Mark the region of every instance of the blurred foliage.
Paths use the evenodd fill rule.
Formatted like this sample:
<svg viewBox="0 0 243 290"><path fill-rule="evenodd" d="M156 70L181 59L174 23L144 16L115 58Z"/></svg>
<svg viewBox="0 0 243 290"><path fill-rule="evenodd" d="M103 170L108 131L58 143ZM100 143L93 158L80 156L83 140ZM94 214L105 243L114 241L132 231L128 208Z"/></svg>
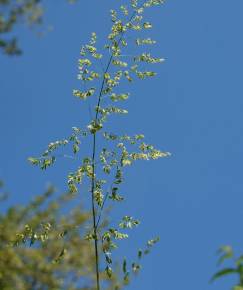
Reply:
<svg viewBox="0 0 243 290"><path fill-rule="evenodd" d="M62 289L69 290L88 290L95 289L94 284L94 256L91 242L84 239L85 229L88 228L90 213L84 211L80 205L78 205L74 195L69 193L62 194L56 199L53 188L49 187L47 191L43 194L38 196L31 202L25 206L12 206L4 213L0 215L0 290L58 290ZM115 289L116 277L114 276L112 280L105 282L106 289ZM68 211L68 204L73 202L77 205ZM1 191L1 197L6 197L5 193ZM107 280L105 273L101 279Z"/></svg>
<svg viewBox="0 0 243 290"><path fill-rule="evenodd" d="M240 257L235 257L234 252L231 246L223 246L218 250L220 257L218 263L220 266L228 260L231 262L231 266L227 267L225 267L214 274L211 280L213 283L213 281L223 277L228 276L235 275L233 276L237 277L237 281L236 285L232 287L232 290L243 290L243 255L239 256Z"/></svg>
<svg viewBox="0 0 243 290"><path fill-rule="evenodd" d="M0 0L0 48L2 52L8 55L17 55L21 54L21 50L18 45L17 37L12 35L16 26L21 23L27 24L29 26L33 26L41 24L43 20L43 16L44 8L42 4L43 0ZM73 3L77 0L68 0L69 3Z"/></svg>
<svg viewBox="0 0 243 290"><path fill-rule="evenodd" d="M68 192L55 197L55 191L53 187L49 187L43 194L37 196L25 206L16 205L12 206L0 214L0 290L95 290L95 259L93 246L89 239L87 239L87 234L90 230L90 220L91 214L85 211L77 201L77 195ZM129 284L132 277L131 275L137 275L140 269L140 265L135 261L131 266L131 272L127 269L130 268L125 258L121 269L118 264L114 265L114 271L110 277L108 277L106 271L100 273L103 289L110 290L117 290L122 289ZM151 249L158 239L154 239L147 242L144 250L139 250L137 258L139 262L144 255L149 253ZM8 195L3 189L3 183L0 179L0 201L2 202L7 199ZM102 225L105 228L107 221L105 220ZM122 273L126 273L126 278L125 280Z"/></svg>

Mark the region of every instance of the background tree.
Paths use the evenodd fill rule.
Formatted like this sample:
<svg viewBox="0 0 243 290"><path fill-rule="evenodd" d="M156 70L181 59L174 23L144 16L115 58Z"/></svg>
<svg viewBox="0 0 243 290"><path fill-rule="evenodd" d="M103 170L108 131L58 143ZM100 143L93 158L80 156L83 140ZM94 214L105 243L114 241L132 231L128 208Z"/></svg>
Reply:
<svg viewBox="0 0 243 290"><path fill-rule="evenodd" d="M11 206L6 212L0 215L0 288L3 290L55 290L66 289L71 290L84 289L94 289L94 258L90 243L84 239L86 226L90 218L90 213L86 212L79 203L75 200L75 196L69 193L62 194L56 198L54 194L54 190L51 186L44 194L35 197L33 201L24 206ZM107 284L107 289L114 289L113 285L114 279ZM73 202L76 206L69 209ZM1 194L2 200L7 195Z"/></svg>
<svg viewBox="0 0 243 290"><path fill-rule="evenodd" d="M0 215L0 289L5 290L65 290L91 290L96 289L95 262L94 252L90 243L86 238L89 225L92 221L92 213L85 211L83 207L77 199L77 196L69 192L58 195L51 185L43 194L37 196L28 204L23 206L19 205L12 206ZM130 282L128 280L124 281L121 274L122 270L117 266L112 276L108 278L106 274L101 275L100 279L105 286L104 289L108 290L121 289ZM0 197L2 203L9 196L3 190L3 184L1 181L0 188ZM144 253L148 254L152 245L151 242L145 248ZM109 220L104 220L103 225L104 227Z"/></svg>
<svg viewBox="0 0 243 290"><path fill-rule="evenodd" d="M227 262L230 265L223 268L214 274L211 280L211 282L215 282L214 281L219 279L224 278L227 276L234 276L237 280L236 284L230 289L235 290L243 290L243 255L241 255L237 257L234 252L232 247L230 246L223 246L219 249L218 253L220 256L218 261L218 265L221 266Z"/></svg>
<svg viewBox="0 0 243 290"><path fill-rule="evenodd" d="M5 53L9 55L18 55L21 53L21 49L19 48L17 38L14 34L15 28L18 24L23 23L27 25L32 27L38 25L39 25L43 22L43 18L44 8L42 4L43 0L0 0L0 49ZM73 3L76 1L74 0L68 0L68 2Z"/></svg>

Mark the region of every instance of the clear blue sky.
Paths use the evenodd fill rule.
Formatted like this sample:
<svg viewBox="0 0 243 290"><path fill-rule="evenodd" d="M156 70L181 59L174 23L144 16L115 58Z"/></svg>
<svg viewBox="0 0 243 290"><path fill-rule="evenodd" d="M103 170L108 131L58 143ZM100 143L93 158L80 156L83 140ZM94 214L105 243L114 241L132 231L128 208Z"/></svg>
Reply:
<svg viewBox="0 0 243 290"><path fill-rule="evenodd" d="M126 190L127 200L125 212L141 218L142 224L126 246L131 254L148 239L158 234L161 238L160 242L146 259L140 276L132 284L128 289L151 290L196 290L229 290L234 280L226 279L210 285L208 281L216 269L216 251L219 246L226 244L232 244L239 254L243 247L242 225L243 213L243 84L242 80L243 64L243 20L242 16L243 4L241 0L230 1L222 0L206 1L183 0L168 1L161 9L152 9L149 15L155 26L152 34L158 41L156 52L167 60L159 69L158 77L154 81L137 84L130 102L128 121L122 120L121 126L131 133L143 132L148 141L172 153L172 157L149 163L140 163L128 171ZM90 32L95 31L101 36L106 33L109 21L108 10L122 2L89 0L70 6L63 1L44 1L46 5L45 23L54 25L54 30L42 38L35 37L33 33L21 26L18 31L24 55L17 58L0 57L0 117L1 147L0 154L0 174L12 195L9 202L24 203L36 194L42 192L47 182L51 181L61 189L65 186L66 163L62 161L54 168L44 173L30 166L26 160L29 155L38 155L50 141L63 138L68 135L72 126L79 125L85 111L81 108L82 104L72 97L72 89L77 87L76 74L80 47L88 39Z"/></svg>

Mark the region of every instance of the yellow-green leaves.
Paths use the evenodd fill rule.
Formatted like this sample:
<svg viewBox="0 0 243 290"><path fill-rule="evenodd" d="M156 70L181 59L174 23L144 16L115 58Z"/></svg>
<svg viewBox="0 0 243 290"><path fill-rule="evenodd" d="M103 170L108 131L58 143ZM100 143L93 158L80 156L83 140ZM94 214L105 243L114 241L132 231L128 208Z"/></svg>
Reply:
<svg viewBox="0 0 243 290"><path fill-rule="evenodd" d="M110 40L114 40L117 36L126 31L126 26L124 26L121 20L116 20L113 25L111 29L111 33L108 35L108 39Z"/></svg>
<svg viewBox="0 0 243 290"><path fill-rule="evenodd" d="M145 138L146 137L142 134L138 134L136 135L135 136L135 140L141 140Z"/></svg>
<svg viewBox="0 0 243 290"><path fill-rule="evenodd" d="M110 279L112 276L112 272L113 274L112 268L109 266L108 265L105 269L107 275Z"/></svg>
<svg viewBox="0 0 243 290"><path fill-rule="evenodd" d="M83 136L84 138L87 134L88 133L84 131L80 131L82 130L76 127L73 127L73 130L74 132L69 138L70 141L73 142L73 152L74 154L78 153L79 149L79 146L81 142L79 138L79 135Z"/></svg>
<svg viewBox="0 0 243 290"><path fill-rule="evenodd" d="M129 93L121 94L112 93L110 97L111 100L115 102L120 101L124 101L128 99L129 95Z"/></svg>
<svg viewBox="0 0 243 290"><path fill-rule="evenodd" d="M145 72L140 71L136 71L136 76L137 74L138 78L142 79L142 80L146 78L155 76L156 74L156 72L150 71L143 71Z"/></svg>
<svg viewBox="0 0 243 290"><path fill-rule="evenodd" d="M135 42L138 46L141 45L151 45L156 43L156 41L155 41L150 38L143 39L139 38L137 38Z"/></svg>
<svg viewBox="0 0 243 290"><path fill-rule="evenodd" d="M96 79L100 78L100 74L99 73L94 71L90 71L87 69L83 67L79 67L80 71L78 75L78 79L79 79L85 82L90 81L96 80Z"/></svg>
<svg viewBox="0 0 243 290"><path fill-rule="evenodd" d="M138 31L142 29L142 28L141 24L136 24L128 23L127 26L128 28L133 30Z"/></svg>
<svg viewBox="0 0 243 290"><path fill-rule="evenodd" d="M155 237L157 238L152 239L147 242L147 247L149 247L149 248L154 246L160 239L159 237Z"/></svg>
<svg viewBox="0 0 243 290"><path fill-rule="evenodd" d="M115 22L117 19L117 12L114 10L110 10L110 13L112 22Z"/></svg>
<svg viewBox="0 0 243 290"><path fill-rule="evenodd" d="M123 158L122 161L122 166L125 166L133 164L131 163L133 162L129 159Z"/></svg>
<svg viewBox="0 0 243 290"><path fill-rule="evenodd" d="M24 229L16 234L16 237L14 241L13 242L13 246L18 246L18 245L26 243L28 240L31 247L36 241L39 241L44 242L48 240L50 231L51 231L52 225L48 222L45 223L41 223L39 226L38 230L33 228L31 225L27 224L25 224Z"/></svg>
<svg viewBox="0 0 243 290"><path fill-rule="evenodd" d="M129 11L127 7L123 5L121 6L120 7L120 8L123 14L126 16L129 14Z"/></svg>
<svg viewBox="0 0 243 290"><path fill-rule="evenodd" d="M106 140L112 140L113 141L118 139L118 136L112 133L105 132L104 131L103 136Z"/></svg>
<svg viewBox="0 0 243 290"><path fill-rule="evenodd" d="M140 160L144 160L157 159L170 156L171 154L168 152L164 152L156 149L151 145L150 145L143 143L140 144L139 148L141 152L129 152L124 144L125 143L118 143L116 146L122 150L121 157L121 163L123 167L129 165L131 165L133 161ZM135 145L137 141L142 139L144 135L137 135L137 139L133 139L127 135L128 139L124 139L130 141L130 144Z"/></svg>
<svg viewBox="0 0 243 290"><path fill-rule="evenodd" d="M120 70L119 70L115 72L113 76L110 74L106 72L105 74L104 72L104 79L106 86L103 90L102 93L104 95L112 91L114 88L115 87L119 85L121 78L123 74L124 73Z"/></svg>
<svg viewBox="0 0 243 290"><path fill-rule="evenodd" d="M109 106L109 107L104 108L98 107L100 108L97 108L99 113L103 116L101 117L105 117L111 114L127 114L128 112L127 110L123 109L113 106Z"/></svg>
<svg viewBox="0 0 243 290"><path fill-rule="evenodd" d="M87 90L88 91L83 92L79 90L73 90L73 94L74 96L79 98L83 100L85 100L89 97L93 95L95 92L95 88L91 88Z"/></svg>
<svg viewBox="0 0 243 290"><path fill-rule="evenodd" d="M110 239L111 237L118 240L123 239L124 239L128 238L128 234L125 234L120 232L116 229L110 228L108 232L106 232L110 234L109 235ZM104 237L106 237L105 234Z"/></svg>
<svg viewBox="0 0 243 290"><path fill-rule="evenodd" d="M144 29L148 29L152 28L152 24L149 22L145 22L144 24L143 22L143 27Z"/></svg>
<svg viewBox="0 0 243 290"><path fill-rule="evenodd" d="M106 180L102 179L96 179L95 182L94 190L93 191L93 195L95 200L99 207L102 207L103 205L103 200L104 196L102 187L106 182Z"/></svg>
<svg viewBox="0 0 243 290"><path fill-rule="evenodd" d="M165 1L163 0L149 0L145 2L143 6L145 7L149 7L163 4Z"/></svg>
<svg viewBox="0 0 243 290"><path fill-rule="evenodd" d="M127 67L128 66L127 62L122 61L118 59L113 59L112 62L113 65L123 67Z"/></svg>
<svg viewBox="0 0 243 290"><path fill-rule="evenodd" d="M39 165L39 161L40 163L39 159L31 157L29 157L28 160L32 165Z"/></svg>
<svg viewBox="0 0 243 290"><path fill-rule="evenodd" d="M92 32L91 36L90 45L93 45L91 46L95 45L97 40L97 36L95 32Z"/></svg>
<svg viewBox="0 0 243 290"><path fill-rule="evenodd" d="M60 140L62 141L51 142L48 146L48 152L54 151L55 150L59 147L63 145L64 145L64 146L68 144L68 140Z"/></svg>
<svg viewBox="0 0 243 290"><path fill-rule="evenodd" d="M131 5L133 8L137 8L138 4L138 0L131 0Z"/></svg>
<svg viewBox="0 0 243 290"><path fill-rule="evenodd" d="M76 154L78 153L80 144L81 143L80 138L81 137L86 137L88 132L80 129L81 128L73 127L73 132L69 138L49 143L48 147L47 148L41 156L37 158L33 157L28 158L28 160L32 165L39 166L42 170L46 169L52 165L53 165L56 160L55 151L59 150L61 146L62 147L66 147L66 145L71 144L73 153ZM60 155L63 157L73 157L64 154Z"/></svg>
<svg viewBox="0 0 243 290"><path fill-rule="evenodd" d="M96 59L100 59L102 58L102 54L98 53L97 50L96 46L97 36L95 32L94 31L91 35L91 38L89 44L87 44L81 48L81 50L80 54L83 56L87 55L88 54L92 56L92 57Z"/></svg>
<svg viewBox="0 0 243 290"><path fill-rule="evenodd" d="M130 73L127 69L125 72L124 70L124 75L126 79L130 82L132 82L132 76L131 78Z"/></svg>
<svg viewBox="0 0 243 290"><path fill-rule="evenodd" d="M119 223L119 227L123 229L127 228L132 229L134 227L138 226L140 223L140 221L133 218L134 217L129 216L125 216L121 219L123 220Z"/></svg>
<svg viewBox="0 0 243 290"><path fill-rule="evenodd" d="M162 58L158 58L152 57L150 53L144 53L134 58L134 61L141 62L145 62L153 64L158 63L160 63L164 61L164 59Z"/></svg>
<svg viewBox="0 0 243 290"><path fill-rule="evenodd" d="M102 58L102 54L97 53L97 48L92 45L87 45L85 46L88 53L89 52L92 56L93 57L97 59L98 59Z"/></svg>
<svg viewBox="0 0 243 290"><path fill-rule="evenodd" d="M118 187L113 187L112 190L111 194L109 196L110 199L114 201L118 201L119 202L124 200L124 196L123 198L120 194L116 193L118 192Z"/></svg>
<svg viewBox="0 0 243 290"><path fill-rule="evenodd" d="M132 271L135 273L137 273L141 268L140 264L134 263L132 263Z"/></svg>
<svg viewBox="0 0 243 290"><path fill-rule="evenodd" d="M166 152L155 149L152 145L147 145L149 144L142 143L139 147L140 150L147 155L148 159L156 159L170 156L171 155L170 152Z"/></svg>
<svg viewBox="0 0 243 290"><path fill-rule="evenodd" d="M79 59L79 65L81 70L83 67L84 66L91 66L92 64L92 63L89 59L85 58L86 59Z"/></svg>
<svg viewBox="0 0 243 290"><path fill-rule="evenodd" d="M91 164L90 158L87 157L83 159L82 164L74 173L70 173L68 176L68 186L71 193L74 193L78 191L78 190L77 186L81 184L85 175L90 179L91 179L94 177L93 168Z"/></svg>
<svg viewBox="0 0 243 290"><path fill-rule="evenodd" d="M102 241L102 249L105 256L106 262L107 263L106 272L109 278L112 274L112 269L110 265L112 263L111 252L114 248L117 248L117 245L112 241L115 240L121 240L129 237L127 236L129 235L119 232L117 229L111 228L110 229L106 231L103 233L101 241Z"/></svg>
<svg viewBox="0 0 243 290"><path fill-rule="evenodd" d="M94 197L96 201L99 206L102 206L103 200L104 195L103 194L101 188L96 188L94 191Z"/></svg>
<svg viewBox="0 0 243 290"><path fill-rule="evenodd" d="M103 126L102 123L101 123L97 120L92 120L91 122L87 127L89 130L91 134L95 134L97 131L101 130Z"/></svg>
<svg viewBox="0 0 243 290"><path fill-rule="evenodd" d="M53 165L56 160L55 156L50 156L52 157L43 158L45 157L39 158L37 158L29 157L28 160L32 165L40 166L41 169L44 170L51 166L52 165Z"/></svg>
<svg viewBox="0 0 243 290"><path fill-rule="evenodd" d="M70 173L68 176L68 186L71 193L74 193L78 191L77 184L81 184L83 177L84 173L84 169L85 168L81 167L74 173Z"/></svg>

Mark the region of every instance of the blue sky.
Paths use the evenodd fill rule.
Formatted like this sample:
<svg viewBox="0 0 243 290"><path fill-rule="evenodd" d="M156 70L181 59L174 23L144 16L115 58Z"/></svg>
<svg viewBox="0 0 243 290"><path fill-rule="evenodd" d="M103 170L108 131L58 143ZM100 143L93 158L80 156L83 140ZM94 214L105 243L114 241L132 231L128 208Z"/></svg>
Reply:
<svg viewBox="0 0 243 290"><path fill-rule="evenodd" d="M148 16L154 24L152 35L158 42L155 52L167 60L158 69L158 77L148 82L135 84L129 106L128 120L121 119L120 129L133 133L143 132L149 142L173 154L170 158L148 163L140 163L127 171L125 214L129 213L141 219L142 223L125 246L131 255L149 238L159 235L162 240L145 260L141 274L128 289L173 290L177 289L194 290L228 290L234 281L228 278L213 284L208 283L211 276L216 270L216 251L220 245L232 244L237 253L241 253L243 239L241 231L241 221L243 217L243 97L242 72L243 68L242 1L215 0L211 1L176 0L168 2L161 8L151 10ZM87 109L72 96L72 89L77 87L77 61L81 45L85 43L93 30L101 37L107 33L109 23L108 10L123 2L89 0L70 6L60 0L58 5L44 1L46 5L45 25L53 24L54 30L40 39L23 26L17 30L24 53L21 57L11 58L0 55L1 73L0 109L1 123L0 176L12 194L8 203L24 203L43 190L50 181L61 189L65 188L67 161L60 161L58 166L43 173L27 164L27 156L40 154L49 142L67 136L72 126L79 126L86 117Z"/></svg>

